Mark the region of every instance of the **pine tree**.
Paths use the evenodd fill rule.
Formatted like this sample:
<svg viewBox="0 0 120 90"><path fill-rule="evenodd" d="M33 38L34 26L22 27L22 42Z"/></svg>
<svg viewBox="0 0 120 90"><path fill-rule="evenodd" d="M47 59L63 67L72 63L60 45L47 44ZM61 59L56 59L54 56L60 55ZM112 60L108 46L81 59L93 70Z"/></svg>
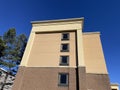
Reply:
<svg viewBox="0 0 120 90"><path fill-rule="evenodd" d="M3 62L1 58L3 56L4 56L5 45L4 41L0 38L0 65L4 64L3 63Z"/></svg>
<svg viewBox="0 0 120 90"><path fill-rule="evenodd" d="M3 89L6 83L6 82L8 75L15 75L18 69L18 65L20 64L25 48L27 43L27 39L25 35L23 34L17 36L16 33L16 32L15 28L12 28L10 29L6 32L4 34L1 38L0 41L1 39L0 44L1 44L0 47L0 67L4 67L7 71L8 72L5 78L4 83L1 90Z"/></svg>

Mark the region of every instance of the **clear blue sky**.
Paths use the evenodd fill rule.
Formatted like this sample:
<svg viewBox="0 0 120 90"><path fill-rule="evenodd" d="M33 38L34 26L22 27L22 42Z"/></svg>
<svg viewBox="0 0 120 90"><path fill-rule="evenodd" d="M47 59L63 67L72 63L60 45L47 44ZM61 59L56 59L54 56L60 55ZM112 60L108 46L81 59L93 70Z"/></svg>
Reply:
<svg viewBox="0 0 120 90"><path fill-rule="evenodd" d="M31 26L30 21L42 20L59 19L83 17L85 18L84 27L84 32L87 31L100 31L101 33L101 38L106 61L109 74L112 83L113 82L118 82L120 85L120 0L0 0L0 35L1 35L10 28L13 27L15 27L17 31L18 34L23 33L25 33L28 37L31 30Z"/></svg>

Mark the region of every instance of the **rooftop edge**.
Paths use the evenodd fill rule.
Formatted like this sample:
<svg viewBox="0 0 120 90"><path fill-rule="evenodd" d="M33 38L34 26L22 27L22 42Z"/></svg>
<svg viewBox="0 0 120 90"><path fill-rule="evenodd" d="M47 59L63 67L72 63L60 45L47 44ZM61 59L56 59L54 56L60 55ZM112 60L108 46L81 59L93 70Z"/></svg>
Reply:
<svg viewBox="0 0 120 90"><path fill-rule="evenodd" d="M60 22L64 22L77 21L82 21L80 20L84 21L84 17L80 17L82 18L75 18L63 19L50 20L46 20L36 21L31 21L31 24L44 23L53 23Z"/></svg>
<svg viewBox="0 0 120 90"><path fill-rule="evenodd" d="M98 31L94 32L83 32L84 35L93 34L100 34L100 32Z"/></svg>
<svg viewBox="0 0 120 90"><path fill-rule="evenodd" d="M119 84L117 83L112 83L109 85L114 86L119 86Z"/></svg>

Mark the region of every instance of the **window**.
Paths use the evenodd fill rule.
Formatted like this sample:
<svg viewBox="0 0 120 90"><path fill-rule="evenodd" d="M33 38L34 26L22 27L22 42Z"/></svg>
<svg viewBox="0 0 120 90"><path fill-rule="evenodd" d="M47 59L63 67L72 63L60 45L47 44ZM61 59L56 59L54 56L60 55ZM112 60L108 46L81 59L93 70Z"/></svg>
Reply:
<svg viewBox="0 0 120 90"><path fill-rule="evenodd" d="M69 65L69 56L60 56L60 65Z"/></svg>
<svg viewBox="0 0 120 90"><path fill-rule="evenodd" d="M69 40L69 33L62 33L62 39L60 40Z"/></svg>
<svg viewBox="0 0 120 90"><path fill-rule="evenodd" d="M59 73L59 84L57 85L64 86L68 86L68 73Z"/></svg>
<svg viewBox="0 0 120 90"><path fill-rule="evenodd" d="M64 52L68 52L69 50L69 44L61 44L61 51Z"/></svg>

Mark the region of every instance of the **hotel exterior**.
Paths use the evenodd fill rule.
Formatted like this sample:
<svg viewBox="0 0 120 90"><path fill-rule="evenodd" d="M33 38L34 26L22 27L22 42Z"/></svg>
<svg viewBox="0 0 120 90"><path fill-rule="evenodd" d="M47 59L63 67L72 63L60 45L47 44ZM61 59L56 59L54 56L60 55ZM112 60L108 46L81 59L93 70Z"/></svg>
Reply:
<svg viewBox="0 0 120 90"><path fill-rule="evenodd" d="M119 84L117 83L112 83L111 86L111 90L119 90Z"/></svg>
<svg viewBox="0 0 120 90"><path fill-rule="evenodd" d="M100 33L98 32L86 32L86 33L82 31L83 28L84 18L75 18L71 19L62 19L58 20L40 21L35 21L31 22L32 24L32 28L28 43L18 72L12 90L111 90L111 88L107 69L104 57L101 43L100 38Z"/></svg>

